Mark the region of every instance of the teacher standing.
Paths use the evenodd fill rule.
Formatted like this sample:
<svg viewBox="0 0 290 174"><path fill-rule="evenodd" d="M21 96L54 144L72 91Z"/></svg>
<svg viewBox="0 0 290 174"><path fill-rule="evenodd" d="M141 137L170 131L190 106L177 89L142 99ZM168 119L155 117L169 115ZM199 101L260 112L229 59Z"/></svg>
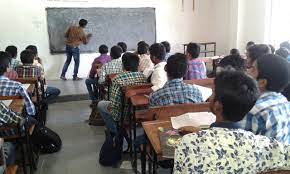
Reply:
<svg viewBox="0 0 290 174"><path fill-rule="evenodd" d="M72 26L67 30L65 34L66 40L66 54L67 58L62 70L62 72L60 78L63 80L67 80L65 76L66 73L71 61L72 57L74 58L75 66L74 64L74 69L73 80L80 80L82 79L77 76L78 72L80 59L80 52L79 45L83 44L87 44L92 35L93 34L85 34L83 29L85 28L88 22L87 20L83 19L82 18L79 22L79 26Z"/></svg>

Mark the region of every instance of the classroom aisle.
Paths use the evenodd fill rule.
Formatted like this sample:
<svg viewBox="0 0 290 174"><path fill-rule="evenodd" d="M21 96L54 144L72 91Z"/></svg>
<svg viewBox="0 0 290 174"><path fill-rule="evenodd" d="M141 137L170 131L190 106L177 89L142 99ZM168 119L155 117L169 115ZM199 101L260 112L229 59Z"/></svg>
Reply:
<svg viewBox="0 0 290 174"><path fill-rule="evenodd" d="M39 160L38 167L36 174L84 174L88 173L109 174L113 173L126 174L133 173L132 170L119 169L115 169L110 167L103 167L99 165L98 160L98 154L102 145L104 141L104 131L103 127L98 127L90 126L84 121L88 119L90 112L89 101L74 101L76 102L57 103L49 106L47 126L58 133L62 139L63 143L62 150L58 153L53 154L49 155L42 155Z"/></svg>

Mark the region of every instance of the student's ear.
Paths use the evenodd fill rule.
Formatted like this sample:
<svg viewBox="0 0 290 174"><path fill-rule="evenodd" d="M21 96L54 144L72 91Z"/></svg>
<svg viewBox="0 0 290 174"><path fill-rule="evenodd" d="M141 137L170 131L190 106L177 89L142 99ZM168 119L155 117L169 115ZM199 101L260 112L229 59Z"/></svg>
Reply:
<svg viewBox="0 0 290 174"><path fill-rule="evenodd" d="M261 92L265 91L267 88L267 80L265 79L258 79L258 82L257 80L259 88Z"/></svg>
<svg viewBox="0 0 290 174"><path fill-rule="evenodd" d="M165 72L167 72L167 63L164 68Z"/></svg>

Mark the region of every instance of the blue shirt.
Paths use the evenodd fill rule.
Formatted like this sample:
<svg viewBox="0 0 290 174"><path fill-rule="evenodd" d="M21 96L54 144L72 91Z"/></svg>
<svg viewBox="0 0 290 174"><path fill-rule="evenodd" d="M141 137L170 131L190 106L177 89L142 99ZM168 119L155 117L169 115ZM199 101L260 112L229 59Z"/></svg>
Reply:
<svg viewBox="0 0 290 174"><path fill-rule="evenodd" d="M25 102L26 112L27 110L28 115L34 116L35 114L35 107L28 94L26 90L21 83L14 81L10 80L6 77L2 76L0 76L0 95L3 96L15 96L19 95L23 97Z"/></svg>
<svg viewBox="0 0 290 174"><path fill-rule="evenodd" d="M182 79L175 79L168 81L164 86L164 87L150 94L149 101L150 106L162 106L176 104L198 103L199 103L203 102L202 95L200 91L193 85L188 84L184 83Z"/></svg>
<svg viewBox="0 0 290 174"><path fill-rule="evenodd" d="M282 94L274 92L265 92L259 98L254 106L241 122L239 122L241 128L252 132L255 134L263 135L274 138L283 143L290 144L290 104L287 100Z"/></svg>

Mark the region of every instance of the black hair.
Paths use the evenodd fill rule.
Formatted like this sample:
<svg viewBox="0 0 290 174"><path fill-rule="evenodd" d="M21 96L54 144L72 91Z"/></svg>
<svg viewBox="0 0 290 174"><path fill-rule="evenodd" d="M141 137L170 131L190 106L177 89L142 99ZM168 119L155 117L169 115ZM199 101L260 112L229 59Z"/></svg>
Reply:
<svg viewBox="0 0 290 174"><path fill-rule="evenodd" d="M164 41L160 43L163 44L165 48L167 54L168 53L169 53L171 49L171 46L169 42L168 41Z"/></svg>
<svg viewBox="0 0 290 174"><path fill-rule="evenodd" d="M167 62L166 69L168 76L168 77L173 79L180 78L184 77L187 71L187 67L188 67L186 55L180 53L176 53L176 54L170 56Z"/></svg>
<svg viewBox="0 0 290 174"><path fill-rule="evenodd" d="M267 54L269 55L265 55L257 60L257 63L258 75L257 79L266 79L267 81L266 90L269 91L280 92L288 85L289 79L289 66L287 60L279 56L272 54Z"/></svg>
<svg viewBox="0 0 290 174"><path fill-rule="evenodd" d="M30 50L31 52L34 56L35 58L37 56L38 52L38 50L36 46L34 45L30 45L26 47L26 50Z"/></svg>
<svg viewBox="0 0 290 174"><path fill-rule="evenodd" d="M149 49L149 45L146 43L142 43L138 45L137 50L137 54L142 55L143 54L147 54Z"/></svg>
<svg viewBox="0 0 290 174"><path fill-rule="evenodd" d="M230 55L240 55L240 53L238 49L234 48L230 50Z"/></svg>
<svg viewBox="0 0 290 174"><path fill-rule="evenodd" d="M165 53L165 48L162 44L158 43L155 43L151 45L149 49L150 55L156 57L154 58L158 59L162 61L165 60L166 52Z"/></svg>
<svg viewBox="0 0 290 174"><path fill-rule="evenodd" d="M138 46L141 44L145 44L149 45L144 41L140 41L137 43L137 47Z"/></svg>
<svg viewBox="0 0 290 174"><path fill-rule="evenodd" d="M282 47L278 49L275 53L275 54L284 58L288 58L289 54L289 50L286 48Z"/></svg>
<svg viewBox="0 0 290 174"><path fill-rule="evenodd" d="M1 76L4 75L4 74L7 70L8 66L9 68L10 59L10 55L6 52L0 51L0 74Z"/></svg>
<svg viewBox="0 0 290 174"><path fill-rule="evenodd" d="M103 45L105 44L99 46L99 53L102 54L107 54L108 53L108 49L107 45Z"/></svg>
<svg viewBox="0 0 290 174"><path fill-rule="evenodd" d="M122 62L124 70L132 72L137 72L138 70L139 63L139 59L138 55L133 53L127 52L123 54L122 58Z"/></svg>
<svg viewBox="0 0 290 174"><path fill-rule="evenodd" d="M24 64L32 64L34 60L34 55L32 51L27 49L27 50L22 51L20 55L21 62Z"/></svg>
<svg viewBox="0 0 290 174"><path fill-rule="evenodd" d="M288 49L289 51L290 49L290 43L287 41L285 41L280 44L281 49L283 47Z"/></svg>
<svg viewBox="0 0 290 174"><path fill-rule="evenodd" d="M246 114L251 110L259 96L259 90L256 81L244 73L240 71L223 71L217 75L214 81L215 87L215 96L214 101L218 101L222 104L223 112L223 117L226 121L237 122L243 119Z"/></svg>
<svg viewBox="0 0 290 174"><path fill-rule="evenodd" d="M110 51L110 55L112 59L117 59L121 57L122 52L122 48L119 46L113 46Z"/></svg>
<svg viewBox="0 0 290 174"><path fill-rule="evenodd" d="M248 48L255 45L255 42L251 41L250 41L246 44L246 48Z"/></svg>
<svg viewBox="0 0 290 174"><path fill-rule="evenodd" d="M249 47L247 51L248 51L248 57L251 61L252 63L259 58L267 54L270 54L271 52L271 51L268 45L264 44L256 44L258 45L254 45L250 47Z"/></svg>
<svg viewBox="0 0 290 174"><path fill-rule="evenodd" d="M189 53L193 59L195 59L199 57L200 51L200 45L196 43L189 43L187 46L187 50L186 48L187 53Z"/></svg>
<svg viewBox="0 0 290 174"><path fill-rule="evenodd" d="M79 26L81 27L85 27L87 25L88 21L84 19L81 19L79 22Z"/></svg>
<svg viewBox="0 0 290 174"><path fill-rule="evenodd" d="M12 57L10 58L15 58L17 55L17 47L12 45L8 46L7 46L5 50L5 52L6 52Z"/></svg>
<svg viewBox="0 0 290 174"><path fill-rule="evenodd" d="M239 55L230 55L225 57L219 62L218 66L224 68L230 67L235 69L236 70L241 71L245 71L246 67L246 60L244 59Z"/></svg>
<svg viewBox="0 0 290 174"><path fill-rule="evenodd" d="M124 42L118 42L117 45L121 47L123 51L124 52L122 53L127 52L127 44Z"/></svg>
<svg viewBox="0 0 290 174"><path fill-rule="evenodd" d="M270 44L268 45L271 51L271 54L274 54L275 52L276 51L274 46Z"/></svg>

